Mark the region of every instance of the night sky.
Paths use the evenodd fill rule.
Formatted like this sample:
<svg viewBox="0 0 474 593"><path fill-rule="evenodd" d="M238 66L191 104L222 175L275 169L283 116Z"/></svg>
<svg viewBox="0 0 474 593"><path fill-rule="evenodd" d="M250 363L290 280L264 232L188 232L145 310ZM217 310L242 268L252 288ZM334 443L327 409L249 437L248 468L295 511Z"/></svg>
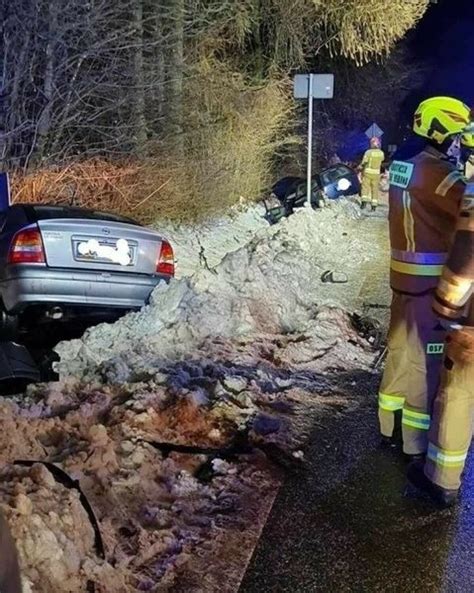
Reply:
<svg viewBox="0 0 474 593"><path fill-rule="evenodd" d="M412 113L419 101L430 96L439 95L447 95L454 96L465 101L469 106L474 106L474 0L439 0L438 5L433 5L418 26L414 33L410 35L410 45L414 61L424 61L428 67L425 82L421 88L410 96L404 107L404 112Z"/></svg>
<svg viewBox="0 0 474 593"><path fill-rule="evenodd" d="M409 33L403 43L407 43L413 63L423 68L422 85L413 91L401 106L401 116L395 128L385 128L384 144L395 143L399 145L408 137L412 136L411 131L414 112L421 101L431 96L442 95L452 96L460 99L470 106L474 107L474 0L439 0L438 4L430 6L428 11L415 29ZM352 155L355 141L346 141L346 147ZM364 133L356 136L364 143Z"/></svg>

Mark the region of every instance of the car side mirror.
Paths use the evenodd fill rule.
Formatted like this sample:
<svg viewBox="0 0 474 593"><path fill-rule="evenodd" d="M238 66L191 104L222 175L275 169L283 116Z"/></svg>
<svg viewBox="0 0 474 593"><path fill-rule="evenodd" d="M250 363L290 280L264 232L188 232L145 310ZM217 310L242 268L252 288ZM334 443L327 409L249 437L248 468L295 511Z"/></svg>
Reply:
<svg viewBox="0 0 474 593"><path fill-rule="evenodd" d="M10 183L9 178L9 174L6 172L0 172L0 213L7 212L11 204Z"/></svg>

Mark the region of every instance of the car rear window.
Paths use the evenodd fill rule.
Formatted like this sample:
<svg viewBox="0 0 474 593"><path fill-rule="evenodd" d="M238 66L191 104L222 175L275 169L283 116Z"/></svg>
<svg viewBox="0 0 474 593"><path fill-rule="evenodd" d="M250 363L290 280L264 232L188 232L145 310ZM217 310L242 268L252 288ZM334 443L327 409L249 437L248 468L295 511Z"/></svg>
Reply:
<svg viewBox="0 0 474 593"><path fill-rule="evenodd" d="M42 205L40 206L31 206L30 211L36 221L62 218L63 219L84 219L99 220L113 222L117 222L138 225L139 223L127 217L110 213L71 207L66 207L50 205Z"/></svg>
<svg viewBox="0 0 474 593"><path fill-rule="evenodd" d="M337 181L341 178L351 176L351 170L343 165L339 165L332 168L327 169L321 173L321 178L324 184L328 184L333 183Z"/></svg>
<svg viewBox="0 0 474 593"><path fill-rule="evenodd" d="M342 176L346 176L351 174L352 170L347 167L343 165L340 165L336 168L338 175Z"/></svg>

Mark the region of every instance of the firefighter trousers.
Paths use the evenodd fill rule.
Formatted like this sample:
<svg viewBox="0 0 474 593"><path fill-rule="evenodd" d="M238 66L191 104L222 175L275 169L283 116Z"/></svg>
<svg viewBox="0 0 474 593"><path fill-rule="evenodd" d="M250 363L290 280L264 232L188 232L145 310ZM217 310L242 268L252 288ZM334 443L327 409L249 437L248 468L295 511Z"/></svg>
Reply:
<svg viewBox="0 0 474 593"><path fill-rule="evenodd" d="M375 206L377 206L379 202L380 189L380 185L381 175L372 173L365 172L362 174L361 189L361 199L362 203L370 203Z"/></svg>
<svg viewBox="0 0 474 593"><path fill-rule="evenodd" d="M432 424L429 434L429 441L425 471L426 476L434 483L446 489L453 490L459 489L464 468L472 438L474 410L474 328L466 328L462 330L450 332L446 341L446 354L441 373L441 384L434 401L432 420Z"/></svg>
<svg viewBox="0 0 474 593"><path fill-rule="evenodd" d="M430 418L431 406L439 384L439 378L446 333L432 310L432 293L414 296L393 292L390 325L388 339L388 354L379 394L379 418L381 434L387 437L393 436L395 425L395 414L401 411L402 423L403 451L409 455L417 455L426 453L428 442L428 431L430 427Z"/></svg>

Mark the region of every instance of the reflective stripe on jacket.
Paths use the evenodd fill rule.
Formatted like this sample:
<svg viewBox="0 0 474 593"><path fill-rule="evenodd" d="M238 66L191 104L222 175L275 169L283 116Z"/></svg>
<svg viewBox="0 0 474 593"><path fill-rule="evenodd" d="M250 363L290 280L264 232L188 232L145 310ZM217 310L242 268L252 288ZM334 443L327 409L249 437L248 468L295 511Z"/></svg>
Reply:
<svg viewBox="0 0 474 593"><path fill-rule="evenodd" d="M362 162L363 172L373 175L380 175L381 171L381 167L386 155L384 153L381 149L370 149L365 152Z"/></svg>
<svg viewBox="0 0 474 593"><path fill-rule="evenodd" d="M396 291L409 294L420 294L436 288L452 241L459 209L466 182L459 171L442 153L431 147L427 147L423 151L407 161L394 161L390 169L389 210L390 239L392 248L391 271L391 287Z"/></svg>
<svg viewBox="0 0 474 593"><path fill-rule="evenodd" d="M435 312L446 318L462 320L464 325L474 326L474 302L473 298L474 286L474 179L467 184L461 204L453 242L446 265L443 270L436 294L434 306Z"/></svg>

